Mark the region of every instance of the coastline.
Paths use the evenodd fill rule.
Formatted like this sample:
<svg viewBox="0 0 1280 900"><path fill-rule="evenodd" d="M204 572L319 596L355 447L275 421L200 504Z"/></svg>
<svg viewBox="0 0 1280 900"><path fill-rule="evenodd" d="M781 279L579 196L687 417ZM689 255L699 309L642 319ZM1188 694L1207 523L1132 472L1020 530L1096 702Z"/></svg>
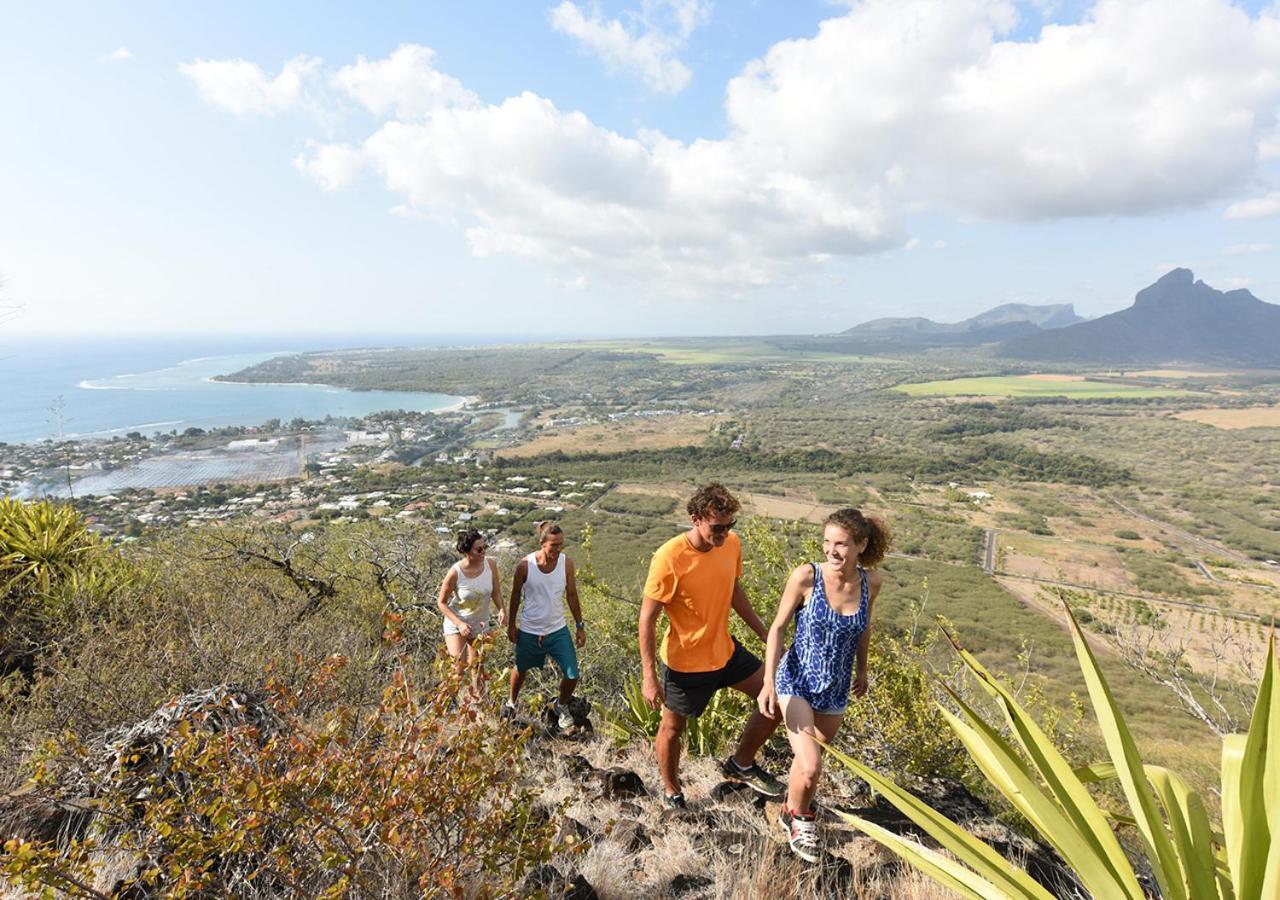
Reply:
<svg viewBox="0 0 1280 900"><path fill-rule="evenodd" d="M280 387L312 387L354 393L435 393L430 391L385 391L381 389L357 389L335 384L292 381L285 382L265 381L238 381L225 376L206 376L204 381L209 383L251 386L258 385ZM435 413L458 412L481 399L476 395L453 395L440 393L439 396L457 398L447 406L435 407L427 411Z"/></svg>

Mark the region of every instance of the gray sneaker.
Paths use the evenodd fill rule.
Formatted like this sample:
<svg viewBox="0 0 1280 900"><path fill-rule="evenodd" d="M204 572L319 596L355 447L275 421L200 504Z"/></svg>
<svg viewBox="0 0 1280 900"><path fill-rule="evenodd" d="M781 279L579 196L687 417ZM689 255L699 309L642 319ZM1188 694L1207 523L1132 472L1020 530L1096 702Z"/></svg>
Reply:
<svg viewBox="0 0 1280 900"><path fill-rule="evenodd" d="M821 851L821 843L817 824L813 816L801 816L786 809L785 803L777 821L786 830L790 848L799 857L810 863L818 862Z"/></svg>
<svg viewBox="0 0 1280 900"><path fill-rule="evenodd" d="M569 705L557 702L554 707L557 718L558 727L562 730L567 730L575 725L575 720Z"/></svg>
<svg viewBox="0 0 1280 900"><path fill-rule="evenodd" d="M514 721L517 715L517 707L509 700L504 702L500 710L500 718L504 720Z"/></svg>
<svg viewBox="0 0 1280 900"><path fill-rule="evenodd" d="M777 799L783 795L785 787L779 780L755 763L747 767L741 766L730 756L722 764L721 768L723 773L729 780L742 783L758 793L770 799Z"/></svg>

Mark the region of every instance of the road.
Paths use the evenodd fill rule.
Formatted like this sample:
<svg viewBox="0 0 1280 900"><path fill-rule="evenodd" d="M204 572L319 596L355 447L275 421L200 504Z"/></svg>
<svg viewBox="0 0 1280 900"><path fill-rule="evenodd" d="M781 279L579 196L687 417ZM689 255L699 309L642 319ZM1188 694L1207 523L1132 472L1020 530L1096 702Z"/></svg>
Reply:
<svg viewBox="0 0 1280 900"><path fill-rule="evenodd" d="M984 529L983 544L983 556L982 567L985 572L990 575L995 573L998 539L999 532L994 529Z"/></svg>
<svg viewBox="0 0 1280 900"><path fill-rule="evenodd" d="M1129 515L1156 526L1180 539L1197 545L1212 552L1216 555L1244 562L1255 562L1245 554L1227 548L1164 521L1149 516L1133 508L1113 497L1094 494L1095 499L1103 500L1114 505Z"/></svg>
<svg viewBox="0 0 1280 900"><path fill-rule="evenodd" d="M998 577L1033 582L1058 587L1088 591L1094 593L1138 599L1149 603L1170 605L1195 611L1251 622L1261 621L1263 617L1259 614L1224 607L1214 606L1166 597L1103 589L1089 585L1005 572L995 572Z"/></svg>

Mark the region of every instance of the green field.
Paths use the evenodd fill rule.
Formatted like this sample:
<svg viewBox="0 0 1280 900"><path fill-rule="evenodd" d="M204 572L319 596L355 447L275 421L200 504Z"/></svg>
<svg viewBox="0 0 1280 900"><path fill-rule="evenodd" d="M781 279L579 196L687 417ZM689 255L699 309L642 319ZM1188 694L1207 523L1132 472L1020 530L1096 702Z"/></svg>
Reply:
<svg viewBox="0 0 1280 900"><path fill-rule="evenodd" d="M1114 398L1135 398L1185 396L1191 393L1184 390L1081 380L1053 380L1031 376L993 376L963 378L896 385L892 390L913 396L1063 397L1085 399Z"/></svg>

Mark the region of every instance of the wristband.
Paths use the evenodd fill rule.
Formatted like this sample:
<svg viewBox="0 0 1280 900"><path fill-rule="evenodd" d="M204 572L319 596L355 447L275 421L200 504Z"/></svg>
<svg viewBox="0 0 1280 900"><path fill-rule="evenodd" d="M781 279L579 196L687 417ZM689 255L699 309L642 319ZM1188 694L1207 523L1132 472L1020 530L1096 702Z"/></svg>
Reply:
<svg viewBox="0 0 1280 900"><path fill-rule="evenodd" d="M579 620L576 624L576 630L585 630L585 623Z"/></svg>

